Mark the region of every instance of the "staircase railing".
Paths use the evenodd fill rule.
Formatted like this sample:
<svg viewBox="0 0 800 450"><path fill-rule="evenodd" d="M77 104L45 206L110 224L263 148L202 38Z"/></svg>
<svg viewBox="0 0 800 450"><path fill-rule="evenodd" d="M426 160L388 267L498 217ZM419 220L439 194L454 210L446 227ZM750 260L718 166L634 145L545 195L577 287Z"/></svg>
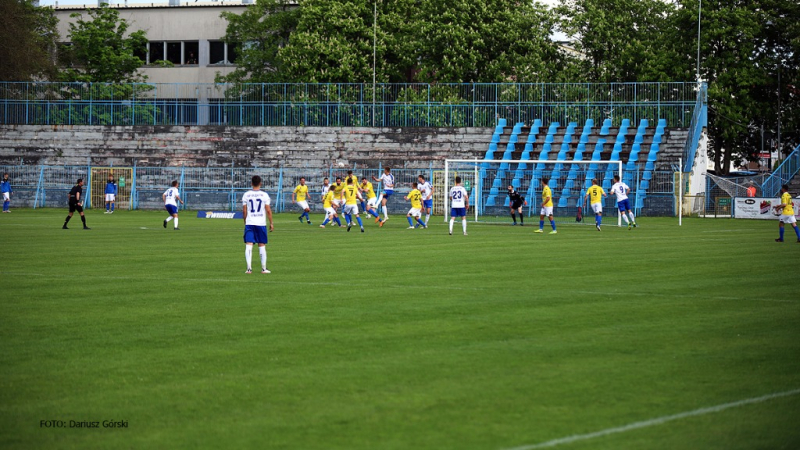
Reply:
<svg viewBox="0 0 800 450"><path fill-rule="evenodd" d="M782 185L788 183L800 170L800 145L798 145L782 162L763 183L761 187L761 192L764 197L778 197Z"/></svg>
<svg viewBox="0 0 800 450"><path fill-rule="evenodd" d="M699 87L695 106L690 124L688 138L685 145L683 154L684 158L684 172L691 172L693 168L696 153L703 128L707 126L707 93L708 87L707 83L703 82L698 85Z"/></svg>

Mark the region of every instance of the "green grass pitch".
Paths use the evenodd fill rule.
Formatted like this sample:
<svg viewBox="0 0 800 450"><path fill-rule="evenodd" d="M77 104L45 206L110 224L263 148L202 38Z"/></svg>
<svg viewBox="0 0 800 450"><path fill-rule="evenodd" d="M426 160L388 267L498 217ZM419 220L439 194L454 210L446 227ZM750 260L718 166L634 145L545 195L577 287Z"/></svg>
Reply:
<svg viewBox="0 0 800 450"><path fill-rule="evenodd" d="M786 243L776 244L777 222L687 219L680 228L674 218L641 218L639 229L562 225L558 235L534 235L535 217L521 227L470 224L468 236L450 235L438 216L428 230L407 230L405 218L395 214L383 229L367 220L365 233L318 227L319 213L312 226L299 223L295 214L278 215L268 248L270 275L245 275L241 220L196 219L193 212L182 212L180 232L162 228L163 212L87 212L90 231L82 231L77 217L61 231L65 209L16 210L0 218L0 449L37 449L507 449L620 427L628 424L800 388L800 246L788 228ZM800 449L800 394L787 396L554 446L566 449ZM70 429L70 421L126 421L127 429ZM43 420L66 421L66 428L41 426Z"/></svg>

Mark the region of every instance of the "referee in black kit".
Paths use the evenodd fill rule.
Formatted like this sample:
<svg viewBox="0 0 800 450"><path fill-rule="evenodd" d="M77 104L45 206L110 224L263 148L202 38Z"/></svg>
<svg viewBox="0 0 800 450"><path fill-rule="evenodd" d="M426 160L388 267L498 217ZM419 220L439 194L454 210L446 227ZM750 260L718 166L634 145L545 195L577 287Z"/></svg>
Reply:
<svg viewBox="0 0 800 450"><path fill-rule="evenodd" d="M516 218L516 213L519 213L520 221L520 225L524 227L524 218L522 210L522 206L527 204L527 202L521 194L510 185L509 184L508 190L510 213L513 220L513 225L517 225Z"/></svg>
<svg viewBox="0 0 800 450"><path fill-rule="evenodd" d="M88 230L91 228L87 227L82 205L82 188L84 184L83 179L78 179L76 185L69 191L68 197L69 213L61 229L68 229L67 225L75 211L78 211L81 217L83 224L83 230Z"/></svg>

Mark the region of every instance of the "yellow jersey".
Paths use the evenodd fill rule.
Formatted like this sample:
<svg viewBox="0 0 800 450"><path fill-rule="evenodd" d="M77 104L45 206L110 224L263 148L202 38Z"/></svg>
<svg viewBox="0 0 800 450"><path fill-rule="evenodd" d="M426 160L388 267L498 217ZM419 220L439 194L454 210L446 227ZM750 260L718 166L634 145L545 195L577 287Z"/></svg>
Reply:
<svg viewBox="0 0 800 450"><path fill-rule="evenodd" d="M347 185L349 179L352 179L353 183L354 186L358 187L359 183L358 178L355 176L351 176L353 177L345 177L344 181L343 182L344 185Z"/></svg>
<svg viewBox="0 0 800 450"><path fill-rule="evenodd" d="M602 187L596 185L592 185L587 191L587 193L590 197L590 203L595 204L600 203L605 192Z"/></svg>
<svg viewBox="0 0 800 450"><path fill-rule="evenodd" d="M308 194L308 186L306 185L299 185L295 188L294 192L296 195L296 201L305 201Z"/></svg>
<svg viewBox="0 0 800 450"><path fill-rule="evenodd" d="M781 213L784 215L790 215L788 216L794 215L794 211L793 206L791 194L787 192L782 194L781 199L781 203L786 205Z"/></svg>
<svg viewBox="0 0 800 450"><path fill-rule="evenodd" d="M344 188L344 196L347 205L356 205L358 196L358 190L357 186L353 185L349 185Z"/></svg>
<svg viewBox="0 0 800 450"><path fill-rule="evenodd" d="M366 184L362 183L361 185L361 189L365 192L366 192L366 198L368 199L375 198L376 196L373 185L369 180Z"/></svg>
<svg viewBox="0 0 800 450"><path fill-rule="evenodd" d="M323 207L326 208L331 208L332 206L332 201L334 197L334 193L333 190L328 190L324 196L323 199Z"/></svg>
<svg viewBox="0 0 800 450"><path fill-rule="evenodd" d="M416 189L413 189L408 195L408 197L411 203L411 207L415 209L421 209L422 205L421 201L422 195L420 191Z"/></svg>
<svg viewBox="0 0 800 450"><path fill-rule="evenodd" d="M332 185L336 200L337 199L341 199L345 188L345 184L335 184L333 185Z"/></svg>
<svg viewBox="0 0 800 450"><path fill-rule="evenodd" d="M553 206L551 190L549 186L544 186L543 190L542 191L542 199L543 203L546 199L548 199L546 203L544 203L543 207L551 207Z"/></svg>

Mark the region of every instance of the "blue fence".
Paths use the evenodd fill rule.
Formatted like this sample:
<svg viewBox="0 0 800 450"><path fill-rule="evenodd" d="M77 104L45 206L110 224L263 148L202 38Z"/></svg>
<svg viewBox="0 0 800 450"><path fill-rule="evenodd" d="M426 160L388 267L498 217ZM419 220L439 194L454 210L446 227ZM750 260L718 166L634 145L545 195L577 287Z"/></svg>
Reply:
<svg viewBox="0 0 800 450"><path fill-rule="evenodd" d="M119 85L99 83L23 83L1 82L0 87L0 121L5 124L88 125L217 125L242 126L493 127L499 118L528 123L537 118L545 123L611 119L615 126L625 117L636 122L641 119L657 120L663 118L673 127L689 127L697 113L696 84L683 82L657 83L556 83L388 84L322 84L132 84Z"/></svg>
<svg viewBox="0 0 800 450"><path fill-rule="evenodd" d="M84 195L86 209L101 209L105 206L103 192L108 175L113 175L119 186L116 209L163 209L162 194L173 181L178 181L184 210L238 210L242 194L248 189L252 175L260 175L264 181L263 189L271 195L273 208L277 213L297 210L292 204L292 193L300 178L306 178L311 198L311 207L316 212L321 211L321 188L324 177L334 183L337 177L346 177L349 168L360 178L378 177L383 171L381 167L362 169L342 167L312 168L256 168L120 167L19 165L15 166L0 166L0 173L9 173L13 190L12 207L65 207L69 191L79 178L85 180ZM638 195L643 179L644 169L624 172L625 178L631 180L632 197L635 201L637 211L647 215L674 215L674 174L670 172L650 172L646 194ZM396 184L395 193L388 205L392 213L405 212L410 206L402 197L411 190L411 185L420 174L432 181L434 188L434 215L442 215L443 197L449 188L444 177L444 167L430 166L425 169L392 169ZM508 209L504 202L507 196L493 191L490 184L475 183L471 188L472 204L478 205L481 216L508 218ZM585 191L581 182L566 195L563 189L569 181L554 178L551 182L557 207L556 212L559 217L574 217L576 209L582 202ZM530 206L525 211L530 215L537 215L538 211L532 205L537 203L538 190L524 188ZM497 178L497 172L504 169L482 170L481 175L489 179ZM532 168L524 171L523 178L529 181L535 175ZM607 199L606 208L614 208L613 199ZM583 180L589 175L582 170L578 177ZM375 183L376 193L380 196L380 185Z"/></svg>

